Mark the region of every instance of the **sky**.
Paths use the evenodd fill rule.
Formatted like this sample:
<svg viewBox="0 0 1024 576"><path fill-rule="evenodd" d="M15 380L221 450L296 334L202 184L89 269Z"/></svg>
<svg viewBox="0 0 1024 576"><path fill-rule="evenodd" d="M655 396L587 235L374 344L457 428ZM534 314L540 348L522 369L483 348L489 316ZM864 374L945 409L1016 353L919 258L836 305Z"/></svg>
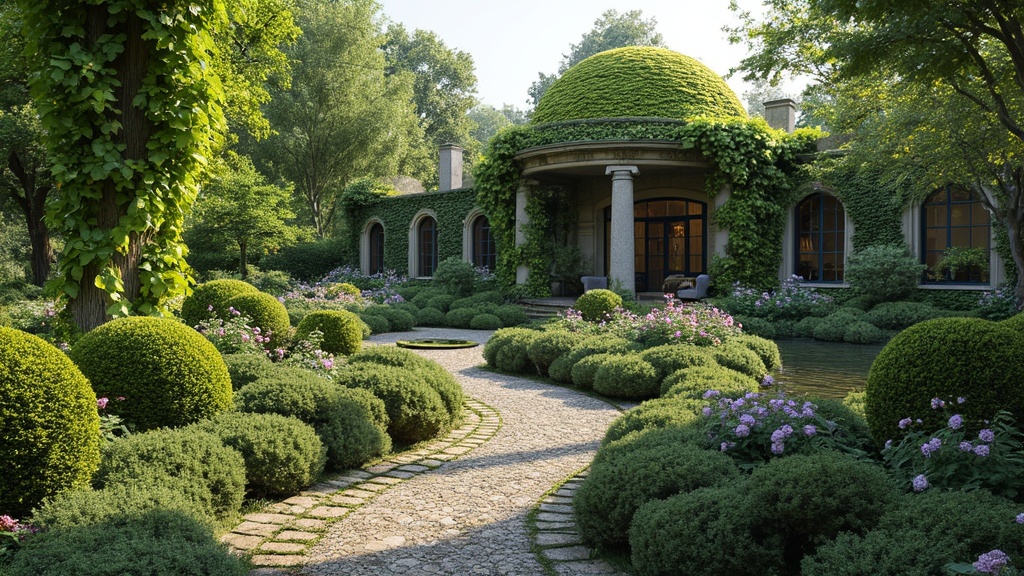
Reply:
<svg viewBox="0 0 1024 576"><path fill-rule="evenodd" d="M735 24L739 20L728 8L729 0L516 0L512 2L498 2L494 0L380 0L386 17L391 21L403 24L407 30L421 29L435 32L447 46L473 55L478 81L478 97L481 102L499 108L505 103L526 109L529 87L538 77L538 72L555 73L564 54L590 29L605 10L614 9L621 13L641 9L644 18L655 17L659 31L669 48L701 61L717 74L725 75L747 55L745 45L729 45L723 26ZM748 86L737 75L726 81L741 99ZM760 8L759 0L737 0L741 7L752 11ZM787 91L800 92L789 85Z"/></svg>

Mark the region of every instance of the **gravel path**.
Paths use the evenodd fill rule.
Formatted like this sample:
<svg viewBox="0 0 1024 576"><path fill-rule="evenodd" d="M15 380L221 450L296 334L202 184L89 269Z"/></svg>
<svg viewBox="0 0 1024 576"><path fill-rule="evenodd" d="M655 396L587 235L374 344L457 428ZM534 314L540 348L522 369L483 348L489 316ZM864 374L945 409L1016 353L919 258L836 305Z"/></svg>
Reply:
<svg viewBox="0 0 1024 576"><path fill-rule="evenodd" d="M472 330L420 329L413 333L386 334L373 337L370 343L389 344L399 339L424 338L465 338L482 342L479 348L417 352L440 363L458 379L467 395L498 410L503 424L494 437L462 457L397 484L333 524L318 543L308 550L300 573L312 576L333 575L445 574L534 575L545 574L545 568L532 551L527 519L530 511L547 491L589 464L607 427L620 412L608 404L574 391L481 370L483 345L492 333ZM609 573L609 566L574 556L567 562L549 562L549 568L561 573ZM575 552L564 548L564 555L573 556Z"/></svg>

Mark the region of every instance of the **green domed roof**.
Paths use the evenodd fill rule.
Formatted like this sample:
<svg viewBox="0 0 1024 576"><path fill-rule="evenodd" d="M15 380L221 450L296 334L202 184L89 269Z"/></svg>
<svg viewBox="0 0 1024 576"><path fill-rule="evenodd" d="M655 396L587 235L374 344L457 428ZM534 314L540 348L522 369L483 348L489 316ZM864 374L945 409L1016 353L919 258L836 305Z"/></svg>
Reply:
<svg viewBox="0 0 1024 576"><path fill-rule="evenodd" d="M558 122L591 118L654 117L685 119L701 115L743 117L747 115L740 101L723 79L697 60L667 49L650 47L625 47L599 53L580 62L552 84L539 103L533 115L533 123Z"/></svg>

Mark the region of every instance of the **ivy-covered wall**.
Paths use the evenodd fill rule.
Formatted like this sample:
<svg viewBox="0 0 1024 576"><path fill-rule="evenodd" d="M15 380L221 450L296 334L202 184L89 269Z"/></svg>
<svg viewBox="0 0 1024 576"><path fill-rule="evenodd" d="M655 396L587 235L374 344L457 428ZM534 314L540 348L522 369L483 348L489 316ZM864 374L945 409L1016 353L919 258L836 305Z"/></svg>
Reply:
<svg viewBox="0 0 1024 576"><path fill-rule="evenodd" d="M350 244L354 258L353 264L359 264L360 244L361 237L371 219L379 219L383 225L385 236L385 267L403 273L408 273L409 233L413 218L423 210L428 210L437 218L438 232L438 262L453 256L462 257L464 221L476 206L476 191L470 187L441 192L431 192L381 197L355 209L351 212Z"/></svg>

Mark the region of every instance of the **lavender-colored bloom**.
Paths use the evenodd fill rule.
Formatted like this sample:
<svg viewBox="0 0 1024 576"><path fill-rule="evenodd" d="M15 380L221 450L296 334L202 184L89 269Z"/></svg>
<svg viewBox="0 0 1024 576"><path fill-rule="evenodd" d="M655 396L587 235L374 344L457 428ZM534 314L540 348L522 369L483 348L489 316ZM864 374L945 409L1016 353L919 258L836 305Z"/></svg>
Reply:
<svg viewBox="0 0 1024 576"><path fill-rule="evenodd" d="M215 307L211 304L209 305L208 306L208 312L213 312L214 308Z"/></svg>
<svg viewBox="0 0 1024 576"><path fill-rule="evenodd" d="M990 447L986 444L982 444L974 447L974 454L980 457L987 457L990 452Z"/></svg>
<svg viewBox="0 0 1024 576"><path fill-rule="evenodd" d="M956 430L963 426L963 420L960 414L955 414L948 419L948 424L951 429Z"/></svg>
<svg viewBox="0 0 1024 576"><path fill-rule="evenodd" d="M973 444L968 441L961 441L958 446L959 450L965 452L969 452L973 451Z"/></svg>
<svg viewBox="0 0 1024 576"><path fill-rule="evenodd" d="M773 385L774 385L775 381L773 377L769 374L770 375L765 375L761 382L761 386L764 387L769 387Z"/></svg>
<svg viewBox="0 0 1024 576"><path fill-rule="evenodd" d="M702 412L703 416L708 417L710 417L712 413L712 409L709 407L703 407Z"/></svg>
<svg viewBox="0 0 1024 576"><path fill-rule="evenodd" d="M899 421L898 426L901 429L905 429L912 424L912 420L909 418L904 418Z"/></svg>
<svg viewBox="0 0 1024 576"><path fill-rule="evenodd" d="M749 436L750 432L749 426L743 424L739 424L734 430L735 435L740 438Z"/></svg>
<svg viewBox="0 0 1024 576"><path fill-rule="evenodd" d="M884 450L887 450L891 448L892 444L892 439L888 439L885 443L884 448Z"/></svg>
<svg viewBox="0 0 1024 576"><path fill-rule="evenodd" d="M933 437L930 441L926 443L921 446L921 450L922 454L926 457L930 457L932 453L940 449L941 445L941 439Z"/></svg>
<svg viewBox="0 0 1024 576"><path fill-rule="evenodd" d="M779 429L782 430L785 437L790 437L793 433L793 428L789 424L785 424Z"/></svg>
<svg viewBox="0 0 1024 576"><path fill-rule="evenodd" d="M805 402L802 407L801 412L801 416L807 418L814 417L815 413L813 412L815 407L813 403L809 402Z"/></svg>
<svg viewBox="0 0 1024 576"><path fill-rule="evenodd" d="M1024 524L1024 513L1021 513L1017 515L1015 519L1016 523L1020 524Z"/></svg>
<svg viewBox="0 0 1024 576"><path fill-rule="evenodd" d="M928 488L929 486L927 479L924 474L920 474L912 480L912 487L915 492L920 492Z"/></svg>
<svg viewBox="0 0 1024 576"><path fill-rule="evenodd" d="M771 445L771 452L776 455L781 455L784 451L784 444L781 440L777 442L773 441Z"/></svg>
<svg viewBox="0 0 1024 576"><path fill-rule="evenodd" d="M803 426L803 433L808 437L816 435L817 431L817 427L811 424Z"/></svg>
<svg viewBox="0 0 1024 576"><path fill-rule="evenodd" d="M724 452L731 448L731 447L735 446L735 444L731 442L722 442L720 446L720 451Z"/></svg>
<svg viewBox="0 0 1024 576"><path fill-rule="evenodd" d="M994 432L990 429L983 429L979 431L978 437L981 441L986 442L993 442L995 438Z"/></svg>
<svg viewBox="0 0 1024 576"><path fill-rule="evenodd" d="M749 414L742 414L739 419L740 423L747 426L753 426L756 422L755 418Z"/></svg>
<svg viewBox="0 0 1024 576"><path fill-rule="evenodd" d="M1009 557L1002 551L997 549L980 555L977 561L973 563L974 568L980 573L985 574L998 574L1002 569L1008 565L1009 561Z"/></svg>
<svg viewBox="0 0 1024 576"><path fill-rule="evenodd" d="M788 416L792 418L798 418L801 414L789 406L785 406L782 411Z"/></svg>
<svg viewBox="0 0 1024 576"><path fill-rule="evenodd" d="M941 399L936 397L931 400L931 405L932 409L937 409L942 408L945 406L945 402Z"/></svg>
<svg viewBox="0 0 1024 576"><path fill-rule="evenodd" d="M957 397L956 401L957 401L958 404L964 404L962 403L966 402L966 398L961 396L962 397Z"/></svg>
<svg viewBox="0 0 1024 576"><path fill-rule="evenodd" d="M720 392L716 390L708 390L703 394L703 398L706 399L717 396L721 393Z"/></svg>

